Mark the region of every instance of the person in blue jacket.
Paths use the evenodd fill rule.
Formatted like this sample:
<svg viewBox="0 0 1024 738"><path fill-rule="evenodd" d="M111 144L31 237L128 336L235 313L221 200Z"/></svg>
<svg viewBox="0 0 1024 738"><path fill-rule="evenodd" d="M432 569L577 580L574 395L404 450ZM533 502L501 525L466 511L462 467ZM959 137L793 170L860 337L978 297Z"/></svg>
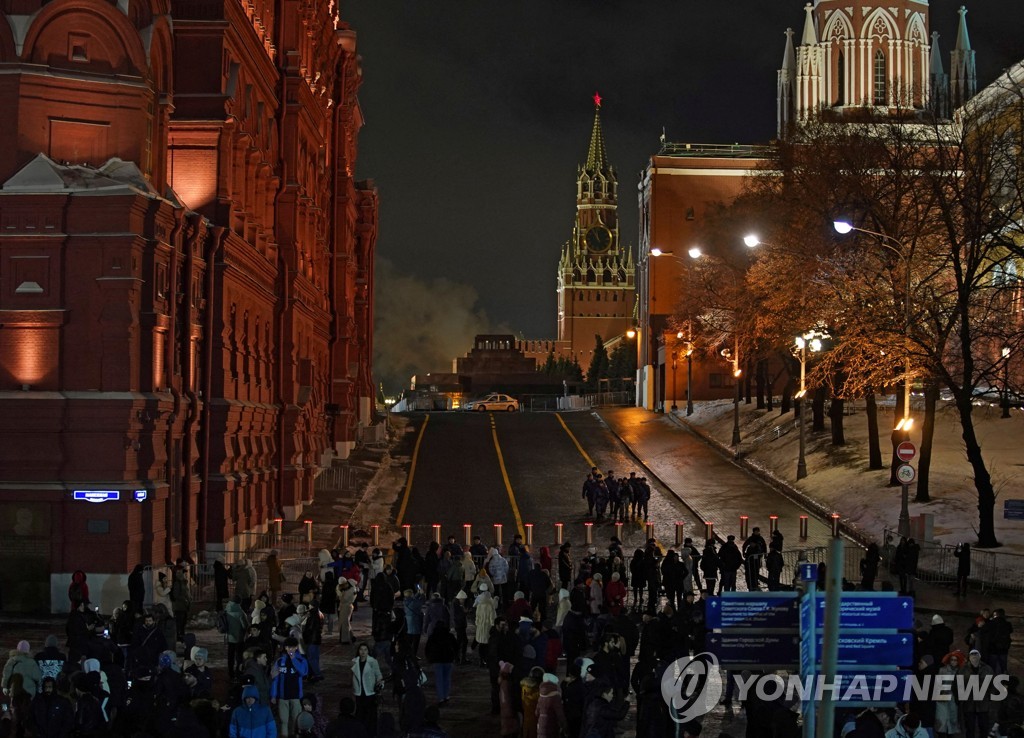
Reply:
<svg viewBox="0 0 1024 738"><path fill-rule="evenodd" d="M243 688L242 697L242 703L232 713L229 730L229 738L277 738L277 729L273 714L269 707L260 703L258 688L254 685L247 685Z"/></svg>
<svg viewBox="0 0 1024 738"><path fill-rule="evenodd" d="M295 724L299 715L302 711L301 702L303 695L303 680L309 672L308 662L299 651L299 644L297 638L289 637L284 641L285 653L277 659L271 671L272 679L270 693L271 703L277 707L280 724L280 735L284 738L295 734Z"/></svg>

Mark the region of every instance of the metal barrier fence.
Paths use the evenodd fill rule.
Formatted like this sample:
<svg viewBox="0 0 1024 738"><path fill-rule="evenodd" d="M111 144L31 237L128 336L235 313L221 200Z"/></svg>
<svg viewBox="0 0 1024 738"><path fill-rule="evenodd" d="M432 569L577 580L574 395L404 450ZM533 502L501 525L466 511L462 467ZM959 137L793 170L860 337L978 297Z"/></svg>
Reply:
<svg viewBox="0 0 1024 738"><path fill-rule="evenodd" d="M315 491L334 490L348 491L355 490L358 484L358 473L356 468L346 465L323 468L315 479L314 486Z"/></svg>
<svg viewBox="0 0 1024 738"><path fill-rule="evenodd" d="M980 588L984 592L989 590L1024 593L1024 555L976 548L972 547L970 553L970 573L967 584ZM956 582L960 559L955 555L956 546L928 541L916 541L920 547L916 577L919 581L941 584L952 584ZM891 568L896 549L896 543L900 537L896 531L885 529L884 534L885 544L882 549L883 565Z"/></svg>
<svg viewBox="0 0 1024 738"><path fill-rule="evenodd" d="M193 602L213 602L216 598L216 592L214 572L214 565L210 563L204 563L193 567L190 591ZM315 574L319 572L320 562L318 556L305 556L301 557L285 557L281 562L291 570L303 570L308 568ZM268 578L268 569L265 559L253 562L257 574L254 595L267 588ZM285 581L282 591L297 591L298 578L292 577ZM233 569L232 565L228 565L229 574ZM233 586L229 586L229 591L233 591Z"/></svg>

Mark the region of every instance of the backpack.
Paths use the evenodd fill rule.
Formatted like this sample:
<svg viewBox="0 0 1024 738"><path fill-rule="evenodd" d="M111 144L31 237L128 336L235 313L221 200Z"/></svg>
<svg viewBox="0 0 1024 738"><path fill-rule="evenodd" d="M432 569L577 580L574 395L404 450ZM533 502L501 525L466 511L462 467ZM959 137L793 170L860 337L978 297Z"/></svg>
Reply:
<svg viewBox="0 0 1024 738"><path fill-rule="evenodd" d="M216 620L216 628L218 633L224 634L228 634L230 626L229 622L229 618L226 610L222 610L217 613Z"/></svg>

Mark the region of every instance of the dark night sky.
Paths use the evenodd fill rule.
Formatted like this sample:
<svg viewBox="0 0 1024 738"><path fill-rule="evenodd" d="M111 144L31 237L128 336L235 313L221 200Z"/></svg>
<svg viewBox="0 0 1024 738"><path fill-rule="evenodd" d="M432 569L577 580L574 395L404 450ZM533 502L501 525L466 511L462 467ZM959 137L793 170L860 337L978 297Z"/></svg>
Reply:
<svg viewBox="0 0 1024 738"><path fill-rule="evenodd" d="M619 175L620 233L625 244L637 242L636 185L664 126L669 142L764 143L775 134L775 74L781 62L787 25L800 33L804 15L801 0L510 0L355 0L342 4L342 16L357 31L364 78L359 97L366 121L359 138L358 177L375 179L381 195L375 370L390 391L415 372L445 371L452 357L467 352L473 333L502 328L529 338L555 337L555 270L562 243L570 236L574 220L576 167L585 159L593 115L592 94L600 90L607 152ZM969 3L968 26L977 55L979 86L989 83L1001 69L1024 58L1024 4L1019 0L975 0ZM961 0L932 0L930 29L938 31L947 71Z"/></svg>

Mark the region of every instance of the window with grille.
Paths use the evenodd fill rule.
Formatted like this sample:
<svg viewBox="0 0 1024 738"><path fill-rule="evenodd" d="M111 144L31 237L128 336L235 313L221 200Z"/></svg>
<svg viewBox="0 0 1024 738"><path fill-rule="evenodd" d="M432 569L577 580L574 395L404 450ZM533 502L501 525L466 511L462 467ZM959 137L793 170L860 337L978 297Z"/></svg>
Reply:
<svg viewBox="0 0 1024 738"><path fill-rule="evenodd" d="M874 58L874 105L886 105L886 61L884 53L880 50L877 50Z"/></svg>

